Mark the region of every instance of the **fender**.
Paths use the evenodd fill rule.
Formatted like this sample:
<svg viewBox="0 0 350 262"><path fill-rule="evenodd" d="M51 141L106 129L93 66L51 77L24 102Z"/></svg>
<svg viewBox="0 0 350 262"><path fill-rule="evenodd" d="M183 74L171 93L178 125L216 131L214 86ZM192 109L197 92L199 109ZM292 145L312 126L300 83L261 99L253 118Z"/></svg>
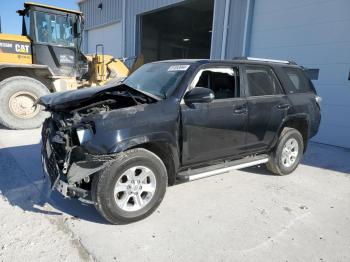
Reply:
<svg viewBox="0 0 350 262"><path fill-rule="evenodd" d="M172 137L170 133L164 132L155 132L153 133L145 134L138 136L128 138L112 146L108 153L111 154L119 153L120 152L125 151L134 147L148 143L165 143L169 145L171 152L172 155L173 153L174 159L179 159L179 153L177 149L178 148L179 148L177 144L176 139Z"/></svg>
<svg viewBox="0 0 350 262"><path fill-rule="evenodd" d="M180 157L179 146L175 139L167 132L157 132L155 133L151 133L144 135L129 138L121 142L116 145L111 149L109 154L114 154L128 150L135 147L144 147L153 151L152 147L157 146L155 147L161 149L162 153L158 156L163 160L169 171L168 176L168 181L169 185L175 185L176 175L180 167Z"/></svg>

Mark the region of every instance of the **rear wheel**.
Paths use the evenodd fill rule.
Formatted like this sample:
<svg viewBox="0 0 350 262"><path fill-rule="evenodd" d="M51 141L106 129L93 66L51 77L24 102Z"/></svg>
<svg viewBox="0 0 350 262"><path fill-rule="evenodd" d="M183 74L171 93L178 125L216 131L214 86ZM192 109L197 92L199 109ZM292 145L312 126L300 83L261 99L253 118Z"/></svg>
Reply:
<svg viewBox="0 0 350 262"><path fill-rule="evenodd" d="M39 127L46 117L47 113L41 110L41 106L35 104L37 99L44 95L49 94L49 90L38 80L24 76L15 76L3 80L0 84L0 124L11 129L30 129Z"/></svg>
<svg viewBox="0 0 350 262"><path fill-rule="evenodd" d="M134 149L121 153L115 161L107 168L93 178L91 193L96 208L100 214L110 222L114 224L120 224L133 222L144 218L151 214L156 209L163 199L166 190L167 182L167 171L161 159L151 152L147 150L139 148L140 149Z"/></svg>
<svg viewBox="0 0 350 262"><path fill-rule="evenodd" d="M277 145L274 152L271 154L269 162L266 165L269 170L275 174L280 175L286 175L292 173L296 169L299 164L302 157L304 148L302 135L296 129L290 128L284 128L281 134Z"/></svg>

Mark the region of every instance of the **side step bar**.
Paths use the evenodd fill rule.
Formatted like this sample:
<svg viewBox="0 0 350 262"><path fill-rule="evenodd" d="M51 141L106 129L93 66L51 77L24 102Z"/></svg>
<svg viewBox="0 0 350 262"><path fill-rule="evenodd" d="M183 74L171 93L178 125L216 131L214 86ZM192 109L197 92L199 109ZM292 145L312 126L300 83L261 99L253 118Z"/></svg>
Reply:
<svg viewBox="0 0 350 262"><path fill-rule="evenodd" d="M270 160L268 155L259 155L252 157L247 157L242 159L230 161L225 161L224 163L195 169L187 169L189 170L179 172L177 178L181 181L190 181L199 179L220 174L228 172L232 170L241 169L261 164L266 163Z"/></svg>

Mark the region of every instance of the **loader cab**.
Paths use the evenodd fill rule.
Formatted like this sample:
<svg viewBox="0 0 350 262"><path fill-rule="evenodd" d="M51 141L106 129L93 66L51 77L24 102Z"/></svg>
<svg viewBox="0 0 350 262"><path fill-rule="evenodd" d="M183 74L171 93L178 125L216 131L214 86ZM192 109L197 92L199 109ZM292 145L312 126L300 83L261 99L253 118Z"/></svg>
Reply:
<svg viewBox="0 0 350 262"><path fill-rule="evenodd" d="M73 10L69 10L35 3L25 3L23 9L17 12L23 17L22 24L22 35L28 36L32 40L33 59L33 63L38 64L47 65L51 70L54 75L72 77L82 78L87 71L88 63L81 51L82 39L83 17L81 12Z"/></svg>

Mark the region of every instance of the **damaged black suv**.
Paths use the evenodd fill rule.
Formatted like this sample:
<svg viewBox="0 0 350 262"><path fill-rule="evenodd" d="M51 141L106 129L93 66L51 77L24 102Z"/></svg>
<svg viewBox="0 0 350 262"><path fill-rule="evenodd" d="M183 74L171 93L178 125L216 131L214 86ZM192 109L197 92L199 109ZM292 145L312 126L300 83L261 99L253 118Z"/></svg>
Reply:
<svg viewBox="0 0 350 262"><path fill-rule="evenodd" d="M178 180L193 180L227 171L265 163L268 169L279 176L291 173L298 165L310 138L317 133L320 122L320 100L304 69L292 62L276 60L242 58L228 61L202 60L173 60L145 64L120 84L52 94L40 98L39 103L52 114L44 123L42 131L42 159L44 171L50 178L53 187L65 196L78 198L84 202L94 204L102 216L112 223L127 223L141 219L151 214L163 199L167 185L172 185Z"/></svg>

